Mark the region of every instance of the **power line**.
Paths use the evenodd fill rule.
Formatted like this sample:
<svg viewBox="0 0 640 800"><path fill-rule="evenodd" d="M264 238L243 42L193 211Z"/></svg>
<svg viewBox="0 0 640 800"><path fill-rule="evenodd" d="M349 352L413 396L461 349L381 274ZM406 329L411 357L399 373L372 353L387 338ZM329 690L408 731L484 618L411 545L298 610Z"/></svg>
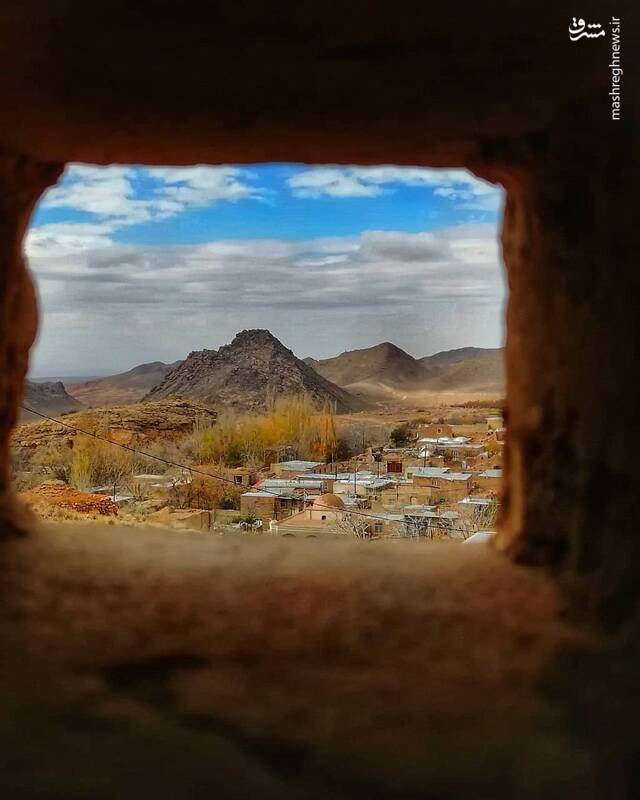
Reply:
<svg viewBox="0 0 640 800"><path fill-rule="evenodd" d="M93 432L82 429L21 404L23 410L64 427L79 434L85 435L135 454L154 460L169 466L181 469L208 479L217 480L237 487L236 482L225 476L209 473L138 449ZM388 521L387 517L368 513L358 510L346 510L346 513L360 516L373 520ZM468 533L464 528L434 523L432 527L439 527L444 530ZM317 505L314 501L314 507L336 511L335 507L322 504ZM270 491L265 488L259 490L275 497L281 497L278 493Z"/></svg>

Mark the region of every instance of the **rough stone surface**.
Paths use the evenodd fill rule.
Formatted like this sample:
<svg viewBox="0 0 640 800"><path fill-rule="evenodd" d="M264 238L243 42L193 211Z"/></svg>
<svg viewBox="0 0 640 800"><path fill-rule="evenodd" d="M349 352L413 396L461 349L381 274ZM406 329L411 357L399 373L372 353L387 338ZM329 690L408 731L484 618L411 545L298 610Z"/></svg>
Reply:
<svg viewBox="0 0 640 800"><path fill-rule="evenodd" d="M272 397L307 394L318 404L331 404L340 413L362 408L363 403L357 398L325 378L296 356L266 329L241 330L230 343L215 350L194 351L164 378L162 383L152 389L145 399L155 399L179 396L195 399L221 409L232 408L243 411L265 411Z"/></svg>
<svg viewBox="0 0 640 800"><path fill-rule="evenodd" d="M70 510L82 514L93 514L105 516L112 515L116 516L118 512L118 505L109 497L99 494L77 490L59 480L49 480L34 488L20 493L19 499L31 507L43 506L47 508L57 508Z"/></svg>
<svg viewBox="0 0 640 800"><path fill-rule="evenodd" d="M192 432L196 423L215 425L217 413L199 403L188 400L167 399L151 402L97 409L86 409L80 412L67 414L60 422L56 420L44 420L34 423L26 423L17 427L13 433L12 442L14 447L34 448L65 440L71 448L77 435L82 436L78 431L84 431L101 436L125 445L143 445L158 439L173 440Z"/></svg>
<svg viewBox="0 0 640 800"><path fill-rule="evenodd" d="M20 155L5 152L0 146L0 426L0 538L17 532L23 525L22 516L15 506L9 483L8 452L10 433L18 418L18 406L21 400L28 367L29 351L35 339L38 324L35 290L22 255L22 242L31 212L42 191L58 177L62 169L61 165L41 163Z"/></svg>
<svg viewBox="0 0 640 800"><path fill-rule="evenodd" d="M68 523L49 526L6 546L1 555L0 639L3 655L0 674L3 757L14 769L0 771L0 793L7 797L32 797L46 785L45 797L104 798L131 796L162 798L221 797L558 797L570 785L570 795L590 797L597 761L568 725L564 706L538 688L559 653L577 648L585 657L593 644L557 619L557 596L551 581L541 573L513 565L483 547L376 545L251 538L222 538L210 534Z"/></svg>
<svg viewBox="0 0 640 800"><path fill-rule="evenodd" d="M25 406L37 412L53 416L81 409L84 405L68 393L63 383L59 381L53 382L36 382L25 380L23 401ZM39 415L20 409L19 416L20 421L39 420Z"/></svg>

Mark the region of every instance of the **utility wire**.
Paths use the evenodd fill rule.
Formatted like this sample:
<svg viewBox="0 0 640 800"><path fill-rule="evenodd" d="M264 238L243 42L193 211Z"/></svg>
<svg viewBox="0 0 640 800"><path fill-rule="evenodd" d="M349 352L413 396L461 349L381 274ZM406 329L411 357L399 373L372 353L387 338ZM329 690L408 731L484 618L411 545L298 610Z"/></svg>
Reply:
<svg viewBox="0 0 640 800"><path fill-rule="evenodd" d="M21 404L23 410L64 427L76 433L85 435L135 454L157 461L169 466L181 469L208 479L217 480L237 487L236 482L225 476L209 473L138 449L93 432L74 426L48 415ZM358 510L347 509L346 513L360 516L373 520L388 521L387 517L368 513ZM435 523L431 526L445 530L468 533L467 529ZM335 507L322 504L317 505L314 501L314 507L336 511ZM281 497L278 493L270 491L265 487L258 490L276 497ZM317 475L321 477L321 472Z"/></svg>

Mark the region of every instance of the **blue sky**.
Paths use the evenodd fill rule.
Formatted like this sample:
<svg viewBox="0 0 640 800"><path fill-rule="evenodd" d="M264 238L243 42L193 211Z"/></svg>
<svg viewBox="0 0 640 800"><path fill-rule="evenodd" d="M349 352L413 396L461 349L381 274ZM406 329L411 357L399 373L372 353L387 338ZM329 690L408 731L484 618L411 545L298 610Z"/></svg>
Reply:
<svg viewBox="0 0 640 800"><path fill-rule="evenodd" d="M394 167L348 167L265 164L244 166L138 167L71 165L59 183L45 194L32 218L25 253L39 282L43 323L32 366L32 374L105 374L151 360L173 361L192 349L221 346L245 327L268 327L299 355L324 357L389 339L418 357L445 348L469 345L496 346L502 343L503 272L496 239L502 192L462 171Z"/></svg>
<svg viewBox="0 0 640 800"><path fill-rule="evenodd" d="M158 221L149 221L123 227L114 234L113 240L121 243L147 245L198 244L221 239L262 239L266 238L307 239L324 236L354 236L365 230L394 230L416 233L466 222L496 222L499 191L488 194L487 208L466 208L464 203L438 193L442 186L429 186L419 182L407 183L397 180L382 184L370 184L372 195L336 194L337 184L309 193L289 184L309 172L307 167L290 164L262 164L238 168L240 182L255 193L229 201L223 198L201 206L194 203L182 213ZM34 227L57 222L91 222L96 216L78 207L53 205L45 201L38 208L32 222ZM150 201L158 187L164 189L162 181L151 178L146 168L134 168L131 183L136 198ZM62 179L62 186L69 187L79 183L72 170ZM459 193L466 188L457 184ZM348 192L348 186L340 191Z"/></svg>

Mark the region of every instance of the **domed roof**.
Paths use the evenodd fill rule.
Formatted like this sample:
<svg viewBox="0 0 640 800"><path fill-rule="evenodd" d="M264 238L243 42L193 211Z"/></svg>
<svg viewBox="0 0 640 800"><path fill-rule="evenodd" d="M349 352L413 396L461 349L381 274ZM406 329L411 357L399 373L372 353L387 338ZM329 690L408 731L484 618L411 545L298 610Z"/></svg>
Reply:
<svg viewBox="0 0 640 800"><path fill-rule="evenodd" d="M326 510L327 508L344 509L345 506L342 500L334 494L328 493L319 496L313 503L313 508L319 510Z"/></svg>

